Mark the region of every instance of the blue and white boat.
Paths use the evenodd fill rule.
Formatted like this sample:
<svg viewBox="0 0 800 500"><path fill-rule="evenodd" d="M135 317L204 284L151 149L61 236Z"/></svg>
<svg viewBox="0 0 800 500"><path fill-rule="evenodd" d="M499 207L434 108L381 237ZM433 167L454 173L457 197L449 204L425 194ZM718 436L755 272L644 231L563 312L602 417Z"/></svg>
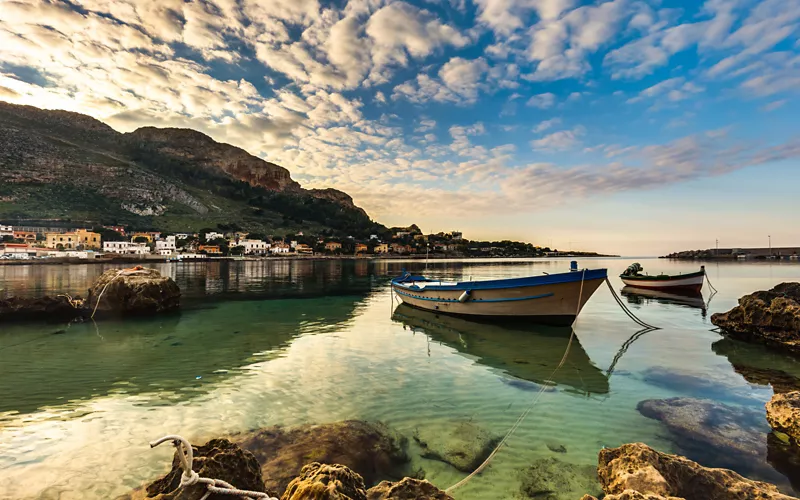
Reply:
<svg viewBox="0 0 800 500"><path fill-rule="evenodd" d="M479 318L525 318L537 323L565 326L571 325L586 303L596 290L607 278L607 269L577 270L577 265L573 262L572 271L564 273L518 278L481 281L469 281L451 282L431 279L407 273L391 281L393 291L402 302L417 308L441 313Z"/></svg>

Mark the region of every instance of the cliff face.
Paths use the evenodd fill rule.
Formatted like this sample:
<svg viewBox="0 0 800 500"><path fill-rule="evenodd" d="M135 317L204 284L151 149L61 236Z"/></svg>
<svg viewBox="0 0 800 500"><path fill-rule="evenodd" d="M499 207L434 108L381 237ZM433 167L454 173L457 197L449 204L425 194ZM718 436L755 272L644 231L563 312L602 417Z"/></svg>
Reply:
<svg viewBox="0 0 800 500"><path fill-rule="evenodd" d="M248 153L242 149L225 143L219 143L204 134L190 129L145 127L125 135L125 140L138 144L144 144L157 149L160 153L190 161L201 167L212 170L221 170L234 178L256 186L275 191L294 191L300 189L300 185L292 179L288 170L278 165L263 160Z"/></svg>
<svg viewBox="0 0 800 500"><path fill-rule="evenodd" d="M167 219L172 217L184 225L208 227L208 222L245 225L260 231L276 229L299 230L307 227L328 228L348 233L374 231L376 226L348 194L332 189L305 190L293 179L287 169L254 156L235 146L217 142L205 134L189 129L145 127L123 135L96 119L78 113L45 110L0 102L0 219L39 219L116 220L122 223L141 223L153 227L174 227Z"/></svg>

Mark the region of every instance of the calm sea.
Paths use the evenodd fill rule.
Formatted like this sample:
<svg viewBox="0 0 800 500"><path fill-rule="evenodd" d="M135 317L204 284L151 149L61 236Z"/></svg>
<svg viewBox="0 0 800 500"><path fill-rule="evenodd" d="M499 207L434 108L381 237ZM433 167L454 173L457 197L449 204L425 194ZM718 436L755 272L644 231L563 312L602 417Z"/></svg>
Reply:
<svg viewBox="0 0 800 500"><path fill-rule="evenodd" d="M488 469L457 492L457 499L518 499L523 470L550 458L577 465L596 465L597 450L639 440L667 452L682 451L710 466L723 459L743 474L775 483L791 494L792 464L768 454L766 421L760 416L755 431L759 445L738 455L706 444L688 453L677 445L687 441L660 422L640 415L636 405L642 400L681 397L700 398L748 412L761 412L773 393L769 386L749 384L734 368L772 368L800 377L800 360L761 347L728 340L711 330L710 314L735 306L738 296L785 281L800 281L800 266L788 262L707 264L709 277L720 292L711 299L706 288L703 299L625 295L624 300L640 318L663 329L640 335L603 286L591 299L574 327L577 338L564 368L548 380L568 343L570 330L521 325L511 327L470 322L397 307L389 291L389 278L404 269L422 271L424 262L346 260L165 264L158 269L175 279L184 291L184 310L178 315L149 320L71 324L0 324L0 498L107 499L126 492L166 471L172 452L167 447L151 450L146 443L165 434L181 434L196 442L223 434L279 424L325 423L346 419L382 420L409 437L418 431L442 433L468 420L501 437L528 406L541 384L552 384ZM104 267L92 266L0 266L0 295L82 294ZM526 276L567 270L567 260L503 261L432 261L427 272L434 276L477 279ZM413 468L422 467L430 481L447 488L465 475L443 463L421 458L411 439ZM649 273L696 271L695 263L639 259ZM589 268L607 267L614 277L633 259L585 260L579 263ZM716 422L688 422L688 432L712 432ZM618 293L623 286L616 277L610 279Z"/></svg>

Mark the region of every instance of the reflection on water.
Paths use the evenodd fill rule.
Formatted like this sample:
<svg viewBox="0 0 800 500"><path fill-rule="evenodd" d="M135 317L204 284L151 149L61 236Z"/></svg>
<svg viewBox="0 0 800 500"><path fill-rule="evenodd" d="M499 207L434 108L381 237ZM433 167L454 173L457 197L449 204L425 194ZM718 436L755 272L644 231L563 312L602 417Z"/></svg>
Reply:
<svg viewBox="0 0 800 500"><path fill-rule="evenodd" d="M609 393L608 379L591 361L577 338L573 339L566 362L562 368L554 373L566 350L570 339L571 329L519 323L492 324L424 311L401 303L395 310L393 318L412 329L428 335L432 340L444 343L465 354L475 358L478 362L499 370L515 378L546 385L564 385L579 393L588 395Z"/></svg>
<svg viewBox="0 0 800 500"><path fill-rule="evenodd" d="M33 323L0 326L0 499L106 499L118 496L162 473L172 459L169 449L149 450L147 442L166 433L180 433L195 441L260 427L330 422L350 418L385 421L402 434L450 435L453 428L468 420L494 436L505 434L531 402L541 384L556 384L556 390L545 392L488 469L458 491L460 500L488 500L520 498L521 472L556 458L576 471L591 470L600 448L641 441L667 452L680 452L678 436L663 423L640 414L636 406L643 400L693 396L762 414L777 379L782 387L800 377L799 360L760 346L724 339L714 332L696 301L647 298L628 302L640 318L663 329L640 333L605 290L594 294L574 326L576 338L567 365L551 379L551 373L565 349L571 331L534 326L479 323L398 307L392 302L387 279L404 269L444 278L495 279L565 271L569 261L432 261L428 267L421 261L283 261L161 264L158 269L177 280L184 292L186 306L180 315L145 320L57 326ZM0 294L83 293L105 265L77 266L0 266ZM719 292L708 312L728 310L741 295L785 281L800 281L800 266L784 264L718 264L706 268ZM796 458L769 441L765 430L755 429L763 446L753 458L732 464L739 473L754 470L791 494L791 484L774 478L791 477ZM411 439L412 469L422 468L433 483L447 488L465 475L444 463L423 458ZM607 267L613 277L630 263L620 258L580 262L590 268ZM672 275L690 270L692 263L658 261L660 269ZM689 422L694 431L707 432L708 422ZM587 477L569 478L569 487L586 483Z"/></svg>
<svg viewBox="0 0 800 500"><path fill-rule="evenodd" d="M705 318L707 314L707 305L702 293L684 292L676 291L668 292L657 290L652 290L628 286L624 286L621 290L621 294L626 298L629 304L645 304L651 301L668 305L674 305L697 309L701 310L701 315Z"/></svg>
<svg viewBox="0 0 800 500"><path fill-rule="evenodd" d="M157 400L166 396L174 403L208 389L213 381L237 372L241 367L279 355L293 338L305 332L313 333L334 330L351 318L361 297L356 296L336 296L317 302L312 309L301 299L261 301L255 304L230 303L222 314L213 306L180 315L171 315L152 320L105 321L97 323L75 323L62 328L24 324L12 325L0 330L0 353L5 361L0 366L0 419L4 411L29 412L45 406L69 403L114 392L129 394L152 393Z"/></svg>

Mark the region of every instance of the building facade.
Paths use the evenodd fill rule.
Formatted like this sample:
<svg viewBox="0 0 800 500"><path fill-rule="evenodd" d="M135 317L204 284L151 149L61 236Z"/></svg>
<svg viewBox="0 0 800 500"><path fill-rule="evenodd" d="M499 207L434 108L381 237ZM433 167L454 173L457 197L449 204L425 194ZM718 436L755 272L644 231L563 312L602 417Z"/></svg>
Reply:
<svg viewBox="0 0 800 500"><path fill-rule="evenodd" d="M84 229L79 229L70 232L62 233L56 233L50 232L45 234L47 248L55 249L72 250L80 248L83 249L101 249L101 235Z"/></svg>
<svg viewBox="0 0 800 500"><path fill-rule="evenodd" d="M243 240L239 240L239 246L243 246L245 255L266 255L270 248L270 244L260 240L241 239Z"/></svg>

